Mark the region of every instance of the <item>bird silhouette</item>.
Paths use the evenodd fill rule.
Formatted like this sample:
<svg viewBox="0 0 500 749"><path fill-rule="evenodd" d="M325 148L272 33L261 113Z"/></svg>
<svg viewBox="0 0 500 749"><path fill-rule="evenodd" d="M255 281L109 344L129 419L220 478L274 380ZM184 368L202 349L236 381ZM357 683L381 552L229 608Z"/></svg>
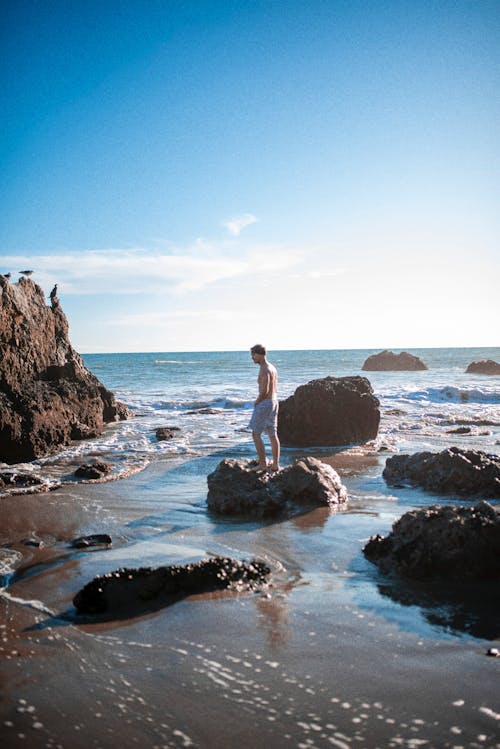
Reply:
<svg viewBox="0 0 500 749"><path fill-rule="evenodd" d="M20 271L19 273L25 276L30 276L35 272L32 270L23 270L25 271Z"/></svg>

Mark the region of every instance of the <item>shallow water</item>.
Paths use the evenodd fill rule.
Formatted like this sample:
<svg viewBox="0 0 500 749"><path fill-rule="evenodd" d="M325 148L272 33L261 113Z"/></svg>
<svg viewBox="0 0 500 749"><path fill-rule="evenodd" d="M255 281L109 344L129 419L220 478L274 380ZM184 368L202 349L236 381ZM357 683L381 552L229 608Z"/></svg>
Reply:
<svg viewBox="0 0 500 749"><path fill-rule="evenodd" d="M453 420L498 422L498 378L482 379L476 400L435 396L440 387L479 388L450 367L428 386L417 380L428 373L368 373L382 400L382 433L375 445L345 449L284 450L283 464L306 452L333 464L349 491L349 506L336 512L321 508L276 522L217 518L206 511L206 477L223 457L254 457L248 434L236 430L246 418L245 408L223 409L222 414L188 416L196 426L186 439L184 455L167 447L162 454L142 422L114 426L90 448L80 444L47 462L47 469L65 471L82 457L105 453L120 464L133 460L132 446L149 434L143 470L118 481L93 484L66 483L53 493L0 497L3 589L0 593L1 678L4 686L0 706L1 747L106 747L143 745L150 747L308 747L500 747L499 659L486 657L486 650L500 637L499 606L478 588L453 590L450 586L407 584L385 578L364 558L361 549L371 535L386 532L407 509L458 498L433 496L420 490L388 488L381 476L388 450L440 449L452 443L496 451L497 426L473 426L473 435L447 435ZM265 559L273 569L270 588L254 594L223 593L190 597L166 608L129 619L91 624L75 621L71 598L93 576L125 566L161 565L197 560L209 554ZM112 549L74 550L69 543L75 536L98 532L112 535ZM235 429L222 443L217 434L234 419ZM43 540L44 547L25 546L25 540ZM154 408L147 429L151 429L159 414ZM297 380L306 364L297 362ZM256 370L247 394L254 390Z"/></svg>
<svg viewBox="0 0 500 749"><path fill-rule="evenodd" d="M85 355L85 362L107 387L129 406L135 416L131 420L108 426L99 438L73 444L59 453L27 465L23 469L41 474L49 484L58 481L74 481L73 471L83 462L93 459L101 459L111 463L113 470L106 480L127 476L152 462L165 461L177 463L222 450L240 448L245 454L251 441L247 428L256 391L257 369L246 352L193 352L185 354L175 353ZM378 439L393 449L414 451L417 446L428 449L431 444L444 445L459 439L490 451L500 440L500 378L465 374L467 363L486 358L500 360L500 348L487 349L425 349L412 351L430 367L427 371L407 372L362 372L362 365L372 350L332 351L291 351L273 352L270 356L279 371L279 397L284 398L293 393L298 386L318 377L363 375L367 377L380 401L382 418ZM158 441L155 435L156 429L167 425L177 429L172 440ZM446 433L460 426L468 426L471 432L466 438Z"/></svg>

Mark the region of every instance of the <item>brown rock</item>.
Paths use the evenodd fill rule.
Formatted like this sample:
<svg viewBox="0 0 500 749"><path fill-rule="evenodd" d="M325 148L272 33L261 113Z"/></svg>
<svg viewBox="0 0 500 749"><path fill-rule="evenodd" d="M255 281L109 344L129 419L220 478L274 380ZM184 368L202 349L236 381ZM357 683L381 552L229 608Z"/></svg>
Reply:
<svg viewBox="0 0 500 749"><path fill-rule="evenodd" d="M411 511L402 516L393 526L391 533L385 538L379 535L372 537L363 550L366 557L384 572L398 574L412 578L444 578L461 582L469 580L494 580L500 583L500 513L488 502L483 501L472 507L452 506L437 506Z"/></svg>
<svg viewBox="0 0 500 749"><path fill-rule="evenodd" d="M107 463L100 461L95 461L91 463L84 464L75 470L75 477L91 480L100 479L112 471L112 467Z"/></svg>
<svg viewBox="0 0 500 749"><path fill-rule="evenodd" d="M79 354L72 348L68 335L68 323L60 303L47 306L42 288L28 278L22 277L17 284L11 284L0 275L0 460L9 463L28 461L49 453L75 439L82 439L100 434L105 423L127 418L128 412L85 366Z"/></svg>
<svg viewBox="0 0 500 749"><path fill-rule="evenodd" d="M384 479L391 485L402 485L408 483L436 493L453 494L465 496L479 496L495 498L500 497L500 457L494 454L487 454L481 451L461 449L455 446L437 453L421 452L410 455L396 455L387 459L383 474Z"/></svg>
<svg viewBox="0 0 500 749"><path fill-rule="evenodd" d="M0 472L0 487L6 487L10 488L15 487L26 487L43 485L43 480L39 477L30 473L14 472L12 470Z"/></svg>
<svg viewBox="0 0 500 749"><path fill-rule="evenodd" d="M404 352L397 354L387 350L382 352L369 356L362 366L362 370L367 371L410 371L427 370L428 368L426 364L420 360L417 356Z"/></svg>
<svg viewBox="0 0 500 749"><path fill-rule="evenodd" d="M466 373L482 374L487 375L500 375L500 363L493 360L483 360L479 361L475 361L470 363L466 369Z"/></svg>
<svg viewBox="0 0 500 749"><path fill-rule="evenodd" d="M169 440L173 438L174 434L171 428L167 427L161 427L156 430L156 438L160 441Z"/></svg>
<svg viewBox="0 0 500 749"><path fill-rule="evenodd" d="M108 617L129 616L165 606L190 594L227 589L238 591L251 591L264 585L271 571L269 567L256 559L248 562L221 557L215 557L190 564L135 569L123 568L111 573L94 578L74 597L73 602L79 614L104 614Z"/></svg>
<svg viewBox="0 0 500 749"><path fill-rule="evenodd" d="M208 489L207 504L210 510L225 515L237 514L261 517L293 512L300 508L315 506L335 507L347 502L347 492L335 470L330 466L312 457L305 457L277 472L255 470L255 463L230 459L222 460L213 473L207 477Z"/></svg>
<svg viewBox="0 0 500 749"><path fill-rule="evenodd" d="M103 533L101 534L92 534L87 536L79 537L73 540L71 544L74 548L85 549L92 547L99 546L104 546L108 547L112 546L112 538L109 534Z"/></svg>
<svg viewBox="0 0 500 749"><path fill-rule="evenodd" d="M297 388L294 394L279 404L278 431L281 442L285 445L301 447L310 446L335 446L366 442L376 437L380 420L379 401L374 395L369 381L365 377L356 376L339 378L331 377L314 380Z"/></svg>

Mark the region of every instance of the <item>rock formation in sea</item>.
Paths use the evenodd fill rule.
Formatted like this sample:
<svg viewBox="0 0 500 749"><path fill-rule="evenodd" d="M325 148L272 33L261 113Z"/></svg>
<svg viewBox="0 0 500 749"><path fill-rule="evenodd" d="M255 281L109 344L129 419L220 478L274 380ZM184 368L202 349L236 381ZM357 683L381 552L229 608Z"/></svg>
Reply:
<svg viewBox="0 0 500 749"><path fill-rule="evenodd" d="M500 511L485 500L473 506L433 506L405 513L393 526L388 536L384 537L379 535L372 537L363 549L365 556L385 573L394 573L411 578L442 578L459 581L486 580L500 582Z"/></svg>
<svg viewBox="0 0 500 749"><path fill-rule="evenodd" d="M22 487L23 488L35 486L44 486L43 479L28 472L18 472L11 469L5 471L0 471L0 489L8 488L6 489Z"/></svg>
<svg viewBox="0 0 500 749"><path fill-rule="evenodd" d="M158 441L162 441L169 440L174 438L174 430L169 427L160 427L156 429L155 434Z"/></svg>
<svg viewBox="0 0 500 749"><path fill-rule="evenodd" d="M188 595L205 592L228 589L238 592L251 591L264 585L271 571L263 562L255 560L248 562L222 557L212 557L192 564L142 568L137 569L123 568L107 574L97 576L75 595L73 602L79 614L104 614L108 617L120 617L137 615L148 610L154 610L172 603Z"/></svg>
<svg viewBox="0 0 500 749"><path fill-rule="evenodd" d="M362 371L411 371L428 370L427 365L418 357L407 352L403 352L396 354L391 351L385 350L379 353L369 356L364 363L362 367Z"/></svg>
<svg viewBox="0 0 500 749"><path fill-rule="evenodd" d="M421 487L432 492L442 494L453 494L463 496L481 496L487 498L500 498L500 456L493 454L487 454L481 451L450 447L438 453L421 452L410 455L396 455L388 458L382 475L389 484L398 486L408 484Z"/></svg>
<svg viewBox="0 0 500 749"><path fill-rule="evenodd" d="M88 480L96 480L101 479L112 471L112 466L102 461L95 460L90 463L84 464L77 468L74 473L76 477Z"/></svg>
<svg viewBox="0 0 500 749"><path fill-rule="evenodd" d="M97 436L102 430L105 423L127 418L128 412L85 366L81 358L71 345L68 334L68 322L56 295L52 296L50 306L46 305L43 290L29 278L23 277L15 284L11 284L4 276L0 276L0 461L12 464L32 460L49 453L71 441Z"/></svg>
<svg viewBox="0 0 500 749"><path fill-rule="evenodd" d="M279 404L278 429L279 437L283 445L299 447L314 446L340 446L367 442L377 436L380 419L379 403L367 378L358 376L337 378L330 377L314 380L297 388L294 394Z"/></svg>
<svg viewBox="0 0 500 749"><path fill-rule="evenodd" d="M107 548L112 547L112 537L108 534L104 533L91 534L87 536L82 536L75 539L70 543L73 548L84 549L92 548L98 546L103 546Z"/></svg>
<svg viewBox="0 0 500 749"><path fill-rule="evenodd" d="M487 375L500 375L500 363L493 360L483 360L479 361L474 361L470 363L466 369L466 373L482 374Z"/></svg>
<svg viewBox="0 0 500 749"><path fill-rule="evenodd" d="M347 503L347 492L335 470L330 466L312 457L302 458L278 472L256 470L253 462L230 459L223 460L207 478L208 488L207 504L209 509L219 514L260 517L290 514L306 507L322 506L333 507Z"/></svg>

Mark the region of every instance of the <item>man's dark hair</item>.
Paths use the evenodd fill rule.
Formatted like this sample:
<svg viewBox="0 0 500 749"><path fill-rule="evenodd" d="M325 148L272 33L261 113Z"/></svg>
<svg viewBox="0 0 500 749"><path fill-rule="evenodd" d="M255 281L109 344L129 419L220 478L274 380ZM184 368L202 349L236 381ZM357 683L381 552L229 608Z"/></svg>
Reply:
<svg viewBox="0 0 500 749"><path fill-rule="evenodd" d="M251 352L253 355L253 353L266 356L266 347L260 344L256 344L251 348Z"/></svg>

